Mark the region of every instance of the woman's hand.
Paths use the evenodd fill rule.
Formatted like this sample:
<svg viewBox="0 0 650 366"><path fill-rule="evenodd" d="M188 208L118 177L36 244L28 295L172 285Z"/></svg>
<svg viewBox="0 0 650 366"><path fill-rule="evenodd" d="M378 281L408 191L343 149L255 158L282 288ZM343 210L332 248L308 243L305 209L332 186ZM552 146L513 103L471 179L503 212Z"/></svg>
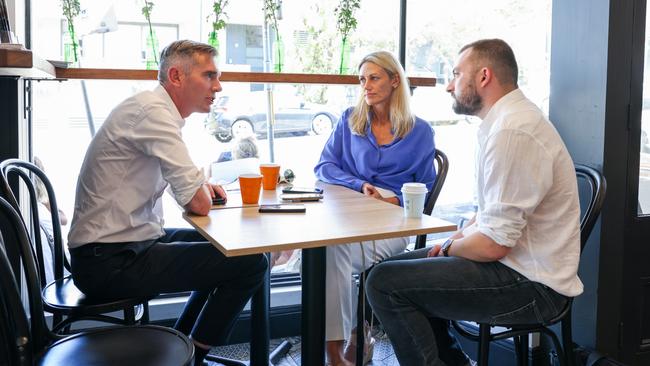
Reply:
<svg viewBox="0 0 650 366"><path fill-rule="evenodd" d="M361 190L363 194L379 199L383 198L376 188L372 185L371 184L367 182L362 185L362 189Z"/></svg>
<svg viewBox="0 0 650 366"><path fill-rule="evenodd" d="M364 183L362 186L362 193L366 195L392 204L399 205L399 198L395 197L384 198L374 186L369 183Z"/></svg>

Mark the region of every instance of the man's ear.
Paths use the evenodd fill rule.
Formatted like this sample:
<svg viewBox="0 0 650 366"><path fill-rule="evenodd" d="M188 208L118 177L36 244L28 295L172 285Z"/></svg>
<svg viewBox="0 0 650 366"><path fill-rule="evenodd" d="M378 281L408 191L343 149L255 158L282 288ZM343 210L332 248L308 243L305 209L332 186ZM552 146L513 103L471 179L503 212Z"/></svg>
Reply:
<svg viewBox="0 0 650 366"><path fill-rule="evenodd" d="M485 86L489 84L492 80L494 76L492 70L486 67L482 67L480 71L478 77L478 81L481 86Z"/></svg>
<svg viewBox="0 0 650 366"><path fill-rule="evenodd" d="M178 68L173 66L168 69L168 79L167 77L169 83L178 87L184 78L184 73Z"/></svg>

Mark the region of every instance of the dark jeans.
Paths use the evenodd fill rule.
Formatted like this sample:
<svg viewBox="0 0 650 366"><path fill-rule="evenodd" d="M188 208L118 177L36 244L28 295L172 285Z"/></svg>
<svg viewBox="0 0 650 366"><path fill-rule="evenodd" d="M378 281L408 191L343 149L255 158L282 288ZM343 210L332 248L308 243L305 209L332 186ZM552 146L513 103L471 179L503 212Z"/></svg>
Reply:
<svg viewBox="0 0 650 366"><path fill-rule="evenodd" d="M374 311L386 330L401 365L453 366L466 364L467 360L454 336L450 333L448 320L463 320L502 325L544 322L557 315L567 301L566 297L539 283L530 280L499 262L480 263L457 257L425 258L429 248L398 255L374 267L367 280L367 295Z"/></svg>
<svg viewBox="0 0 650 366"><path fill-rule="evenodd" d="M76 286L89 296L103 298L151 296L161 293L193 291L175 326L178 330L204 344L213 346L225 343L237 317L251 296L262 283L268 264L265 255L252 255L227 258L194 229L166 229L166 235L156 240L125 243L93 243L71 250L72 277Z"/></svg>

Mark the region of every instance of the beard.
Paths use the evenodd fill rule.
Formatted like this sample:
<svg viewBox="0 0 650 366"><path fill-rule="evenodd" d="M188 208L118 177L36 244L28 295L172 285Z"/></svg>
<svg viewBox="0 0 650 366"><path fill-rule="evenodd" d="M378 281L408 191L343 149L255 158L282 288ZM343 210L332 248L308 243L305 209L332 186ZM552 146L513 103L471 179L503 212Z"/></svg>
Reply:
<svg viewBox="0 0 650 366"><path fill-rule="evenodd" d="M458 95L452 93L452 97L454 98L453 111L458 114L469 115L474 115L482 109L483 105L483 101L481 96L477 92L474 84L472 84L467 86L464 94Z"/></svg>

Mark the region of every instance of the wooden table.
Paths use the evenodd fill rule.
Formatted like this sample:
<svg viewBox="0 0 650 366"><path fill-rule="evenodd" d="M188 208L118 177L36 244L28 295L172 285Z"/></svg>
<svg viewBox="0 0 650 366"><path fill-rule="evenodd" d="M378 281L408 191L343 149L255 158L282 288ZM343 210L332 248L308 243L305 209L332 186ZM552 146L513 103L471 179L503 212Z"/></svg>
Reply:
<svg viewBox="0 0 650 366"><path fill-rule="evenodd" d="M226 256L235 256L295 249L302 249L302 335L301 364L306 365L323 365L325 360L325 246L338 244L450 231L456 229L454 224L426 215L418 219L404 217L402 208L364 195L344 187L317 182L317 186L324 189L324 199L319 202L305 203L306 213L259 213L256 205L242 205L236 192L228 192L228 203L224 206L211 210L208 216L183 215L185 219ZM263 191L260 203L277 203L280 190L276 191Z"/></svg>

